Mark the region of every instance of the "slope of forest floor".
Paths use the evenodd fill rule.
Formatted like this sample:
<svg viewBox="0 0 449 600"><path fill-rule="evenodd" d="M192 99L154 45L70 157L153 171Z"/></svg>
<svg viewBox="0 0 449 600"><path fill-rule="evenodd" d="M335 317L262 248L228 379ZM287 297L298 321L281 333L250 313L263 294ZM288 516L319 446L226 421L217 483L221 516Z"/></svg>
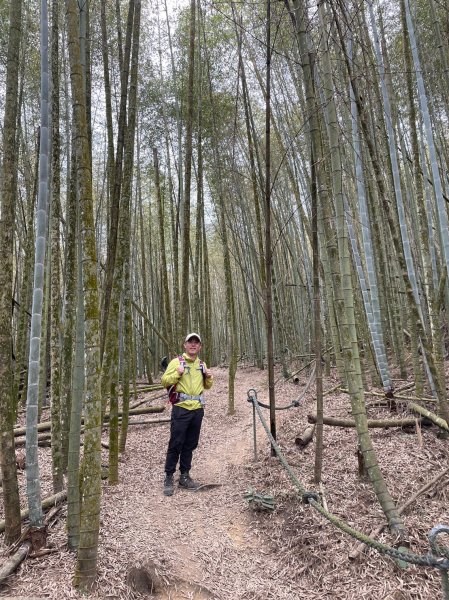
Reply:
<svg viewBox="0 0 449 600"><path fill-rule="evenodd" d="M412 566L405 570L371 550L361 554L352 562L347 556L358 544L304 504L277 458L271 457L267 437L259 423L257 427L258 460L254 462L253 445L252 407L247 401L248 388L256 388L260 402L268 402L266 373L249 366L238 370L236 384L236 414L227 417L227 369L214 369L215 385L207 394L206 414L199 447L194 456L192 476L200 482L221 485L193 493L176 488L174 496L167 498L162 495L163 467L169 432L168 424L130 426L126 453L121 457L119 486L103 484L98 583L90 598L127 599L150 597L165 599L299 600L304 599L428 600L442 597L440 578L437 570ZM358 478L355 430L324 427L323 493L329 510L367 534L385 521L370 484ZM438 438L436 427L422 428L422 435L391 428L371 430L373 443L390 492L400 506L448 464L449 442ZM28 558L0 590L0 597L48 598L55 599L81 597L71 584L76 559L66 548L65 507L50 528L49 544L54 551L42 558ZM312 386L298 407L276 412L278 441L285 457L307 489L313 490L314 441L301 451L294 440L307 427L307 414L315 411ZM428 553L427 534L437 523L449 524L448 475L416 500L403 516L414 552ZM300 397L309 375L304 371L298 384L279 379L276 385L277 404L285 405ZM349 398L344 393L335 391L325 397L325 415L350 418ZM243 495L250 489L275 496L274 512L253 512ZM51 495L50 450L43 447L40 461L43 497ZM369 418L400 418L401 410L395 415L368 396ZM378 537L389 544L393 541L386 529ZM324 385L329 390L338 383L330 377ZM20 475L24 504L24 471ZM151 581L154 585L153 596L147 590ZM164 405L164 398L153 401Z"/></svg>

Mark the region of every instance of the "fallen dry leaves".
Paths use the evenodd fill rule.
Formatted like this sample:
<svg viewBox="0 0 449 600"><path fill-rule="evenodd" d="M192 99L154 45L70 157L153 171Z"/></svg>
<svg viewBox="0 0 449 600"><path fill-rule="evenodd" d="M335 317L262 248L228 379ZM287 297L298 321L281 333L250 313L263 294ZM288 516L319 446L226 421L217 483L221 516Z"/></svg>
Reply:
<svg viewBox="0 0 449 600"><path fill-rule="evenodd" d="M266 373L249 366L237 371L235 416L227 416L227 370L215 369L215 385L207 394L207 405L200 446L194 456L192 476L202 483L217 483L221 486L195 493L177 489L170 499L162 495L163 467L169 430L167 424L130 426L126 453L121 457L119 486L103 485L102 511L97 585L90 598L129 599L148 597L167 599L314 600L428 600L442 597L440 578L436 570L412 567L402 571L394 562L369 550L353 562L347 557L357 543L331 525L311 508L304 505L279 462L271 457L266 436L260 424L257 428L258 462L253 459L252 409L247 400L247 389L256 388L260 402L268 402ZM377 528L385 520L369 483L358 480L355 430L325 427L323 485L328 509L365 533ZM416 434L392 429L370 431L391 494L400 505L448 463L448 442L438 439L434 428L422 428L422 445ZM56 552L37 559L27 559L0 591L0 597L80 598L71 583L76 558L65 547L65 508L50 529L49 541ZM313 491L314 442L300 451L293 441L307 425L307 414L314 411L313 386L298 408L277 412L278 443L303 484ZM414 552L427 553L427 534L436 523L449 523L447 477L411 505L404 517ZM274 494L277 509L272 513L251 512L242 496L249 487ZM308 377L307 370L301 374L299 385L281 380L276 384L277 403L286 404L299 397ZM350 412L348 396L336 390L325 398L325 414L347 418ZM50 449L40 448L40 463L43 497L51 495ZM369 418L392 417L385 406L369 407ZM25 475L20 471L22 502L25 506ZM155 584L154 595L144 591L149 579ZM326 389L337 384L331 377L326 383ZM387 530L380 539L392 543Z"/></svg>

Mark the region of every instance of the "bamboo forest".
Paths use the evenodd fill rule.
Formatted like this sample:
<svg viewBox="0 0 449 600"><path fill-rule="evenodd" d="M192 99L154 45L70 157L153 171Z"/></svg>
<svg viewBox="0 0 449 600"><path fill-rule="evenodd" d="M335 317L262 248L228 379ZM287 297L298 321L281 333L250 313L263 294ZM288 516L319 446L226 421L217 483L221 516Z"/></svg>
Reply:
<svg viewBox="0 0 449 600"><path fill-rule="evenodd" d="M449 0L0 0L0 355L0 598L120 598L283 600L449 600L449 354ZM193 420L201 414L195 440L185 435L173 451L181 415ZM197 376L195 390L183 384Z"/></svg>

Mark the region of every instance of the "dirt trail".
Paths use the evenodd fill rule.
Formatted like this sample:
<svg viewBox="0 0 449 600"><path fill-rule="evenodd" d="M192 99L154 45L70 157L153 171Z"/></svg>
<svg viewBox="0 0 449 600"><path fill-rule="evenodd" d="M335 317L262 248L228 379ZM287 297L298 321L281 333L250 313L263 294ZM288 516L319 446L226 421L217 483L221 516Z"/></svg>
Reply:
<svg viewBox="0 0 449 600"><path fill-rule="evenodd" d="M137 515L138 527L148 532L148 538L155 540L154 559L158 563L158 556L163 556L170 565L165 574L171 585L164 586L157 597L174 599L189 598L196 599L242 597L252 578L260 579L258 554L262 547L261 540L253 530L249 521L250 516L243 495L247 486L241 477L253 468L253 457L252 410L246 399L248 387L248 374L237 378L236 393L236 414L227 417L227 375L225 371L218 371L213 389L207 393L207 404L200 445L194 456L192 475L201 483L219 485L215 488L191 493L176 487L174 497L165 498L161 492L161 473L157 472L152 480L154 485L148 494L149 504L154 507L154 513ZM254 370L250 384L259 389L264 386L265 374ZM165 453L165 439L161 446Z"/></svg>
<svg viewBox="0 0 449 600"><path fill-rule="evenodd" d="M220 484L214 488L192 493L175 487L175 494L168 498L162 495L163 468L169 433L169 425L130 427L126 454L121 459L119 485L111 487L104 483L100 537L98 585L91 598L141 598L149 595L136 592L148 588L148 573L155 584L152 597L164 599L249 598L276 598L262 582L267 575L267 564L261 569L261 559L266 551L259 533L249 524L250 514L243 496L250 483L253 460L252 409L246 399L248 388L266 389L266 373L253 369L238 371L235 391L236 414L227 417L227 370L216 368L214 386L206 395L207 406L199 447L195 452L191 474L198 482ZM41 560L28 559L0 592L1 597L10 595L61 599L79 597L71 585L75 559L65 548L64 518L53 526L50 539L58 551ZM48 471L49 451L43 449L41 477L52 481ZM262 440L263 431L259 428L259 436Z"/></svg>
<svg viewBox="0 0 449 600"><path fill-rule="evenodd" d="M431 600L442 597L439 573L412 567L404 571L374 552L362 555L356 563L347 559L355 542L304 505L276 459L271 458L265 432L258 423L259 461L253 461L252 407L247 401L247 389L256 388L260 402L267 402L266 373L248 367L238 371L235 392L236 414L227 417L227 370L216 368L214 388L207 392L207 404L199 448L194 455L192 476L201 483L214 483L220 486L193 493L177 488L173 497L163 497L163 468L169 433L168 424L130 426L127 450L120 463L120 484L113 487L103 484L97 587L90 596L91 600L153 598L164 600ZM358 479L355 430L325 428L323 484L329 508L361 531L369 532L384 520L370 484ZM399 503L413 494L429 476L429 465L437 469L448 464L447 444L430 429L423 430L421 441L413 434L391 429L372 432L372 438L384 476ZM50 540L55 552L43 558L27 560L0 591L0 597L58 600L81 597L71 584L76 559L66 550L65 511L50 528ZM297 409L277 412L278 442L290 465L294 466L304 485L313 487L314 444L301 451L294 444L295 436L307 425L307 413L314 409L313 389ZM447 480L418 500L404 517L414 551L423 554L428 551L427 532L437 523L449 523ZM272 513L253 513L243 497L248 488L273 492L277 509ZM276 386L277 403L284 405L299 397L308 377L303 373L299 387L280 380ZM326 413L347 418L350 405L346 394L326 395ZM50 449L41 449L42 496L51 495ZM368 409L373 418L385 416L385 407ZM333 388L337 382L331 378L324 387ZM392 543L387 531L382 539ZM22 473L22 494L24 498L24 477Z"/></svg>

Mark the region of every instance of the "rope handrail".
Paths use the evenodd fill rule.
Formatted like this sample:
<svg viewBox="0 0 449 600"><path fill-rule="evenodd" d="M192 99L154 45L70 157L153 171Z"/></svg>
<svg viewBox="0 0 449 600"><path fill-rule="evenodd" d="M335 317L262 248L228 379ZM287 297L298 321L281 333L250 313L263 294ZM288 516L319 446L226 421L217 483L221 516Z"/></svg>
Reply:
<svg viewBox="0 0 449 600"><path fill-rule="evenodd" d="M318 494L307 491L295 474L283 455L278 445L273 437L259 407L264 406L257 400L257 393L252 387L248 392L248 402L252 403L256 410L267 435L276 454L294 485L299 489L303 502L313 507L330 522L352 537L381 553L394 559L403 561L420 566L430 566L440 570L443 580L443 590L445 594L445 600L449 599L449 588L447 584L449 564L449 549L436 545L436 537L441 533L449 533L449 527L442 525L436 525L429 534L429 539L431 550L427 555L421 555L411 552L399 550L376 540L352 527L347 523L324 508L318 500Z"/></svg>
<svg viewBox="0 0 449 600"><path fill-rule="evenodd" d="M289 409L293 407L300 407L300 402L304 397L308 390L313 380L315 373L316 367L316 363L315 363L309 376L309 378L301 394L297 399L293 400L290 404L282 406L275 406L275 410L284 410ZM258 402L261 407L268 409L270 408L269 405L263 404L265 403Z"/></svg>

